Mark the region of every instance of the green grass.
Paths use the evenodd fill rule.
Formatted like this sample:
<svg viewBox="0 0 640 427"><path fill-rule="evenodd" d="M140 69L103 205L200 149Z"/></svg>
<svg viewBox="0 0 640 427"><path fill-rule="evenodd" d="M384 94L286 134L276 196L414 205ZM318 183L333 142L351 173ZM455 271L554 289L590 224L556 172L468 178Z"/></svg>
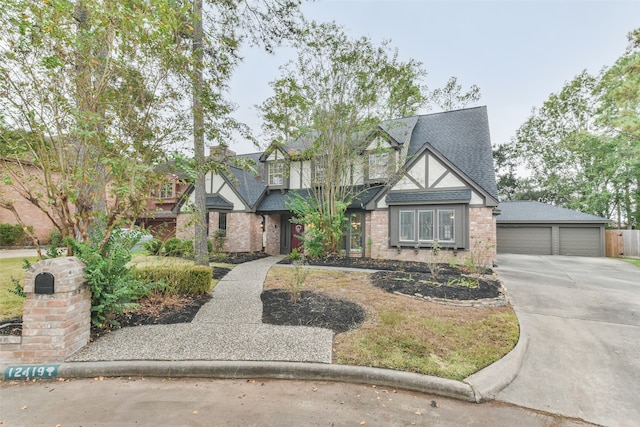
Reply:
<svg viewBox="0 0 640 427"><path fill-rule="evenodd" d="M636 266L640 268L640 259L630 258L620 258L623 260L630 263L635 265Z"/></svg>
<svg viewBox="0 0 640 427"><path fill-rule="evenodd" d="M5 259L0 259L0 320L4 320L22 316L23 310L23 303L24 299L10 292L15 286L11 278L17 279L23 286L26 271L23 268L23 258L9 258ZM31 262L35 262L37 258L26 258Z"/></svg>
<svg viewBox="0 0 640 427"><path fill-rule="evenodd" d="M341 364L387 368L459 380L463 379L503 357L514 347L519 338L519 322L511 306L474 308L468 307L453 307L411 298L390 294L370 284L366 274L360 273L319 270L310 270L303 288L312 290L357 303L364 307L367 313L367 320L357 329L336 335L334 342L334 362ZM286 288L286 283L292 279L293 269L274 267L269 272L265 288Z"/></svg>

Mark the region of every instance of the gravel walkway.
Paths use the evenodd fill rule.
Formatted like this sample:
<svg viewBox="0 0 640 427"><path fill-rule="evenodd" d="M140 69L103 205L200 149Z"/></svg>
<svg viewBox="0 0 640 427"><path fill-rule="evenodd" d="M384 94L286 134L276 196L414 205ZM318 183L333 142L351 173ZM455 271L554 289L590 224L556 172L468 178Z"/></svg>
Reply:
<svg viewBox="0 0 640 427"><path fill-rule="evenodd" d="M219 282L212 292L213 298L202 307L191 323L129 327L114 331L91 343L70 357L67 361L157 360L231 360L312 362L331 363L333 334L331 330L313 327L268 325L262 323L262 304L260 296L268 270L283 257L273 256L238 265Z"/></svg>

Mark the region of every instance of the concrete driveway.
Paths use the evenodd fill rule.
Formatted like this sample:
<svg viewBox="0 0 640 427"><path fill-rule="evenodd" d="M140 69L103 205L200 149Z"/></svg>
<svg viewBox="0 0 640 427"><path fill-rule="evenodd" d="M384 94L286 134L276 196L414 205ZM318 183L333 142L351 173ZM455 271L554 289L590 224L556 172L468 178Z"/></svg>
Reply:
<svg viewBox="0 0 640 427"><path fill-rule="evenodd" d="M502 255L498 256L498 274L502 279L525 333L529 335L529 344L521 370L513 382L497 395L497 399L531 408L579 418L607 426L637 426L640 421L640 269L629 263L613 259L553 256Z"/></svg>

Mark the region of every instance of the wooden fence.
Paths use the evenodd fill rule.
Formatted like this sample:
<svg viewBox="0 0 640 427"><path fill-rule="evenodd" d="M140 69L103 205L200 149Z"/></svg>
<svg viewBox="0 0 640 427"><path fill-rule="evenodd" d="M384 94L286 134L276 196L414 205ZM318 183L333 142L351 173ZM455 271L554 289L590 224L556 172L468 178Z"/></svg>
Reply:
<svg viewBox="0 0 640 427"><path fill-rule="evenodd" d="M640 230L606 230L605 234L606 254L607 257L625 257L640 258Z"/></svg>

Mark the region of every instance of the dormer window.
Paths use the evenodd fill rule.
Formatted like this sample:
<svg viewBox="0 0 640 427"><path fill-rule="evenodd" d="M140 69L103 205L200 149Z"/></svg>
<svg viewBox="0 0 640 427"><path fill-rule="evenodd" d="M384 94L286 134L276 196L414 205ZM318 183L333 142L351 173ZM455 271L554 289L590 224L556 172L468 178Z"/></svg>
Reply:
<svg viewBox="0 0 640 427"><path fill-rule="evenodd" d="M160 186L158 195L160 199L164 199L173 198L174 196L174 187L173 183L168 183Z"/></svg>
<svg viewBox="0 0 640 427"><path fill-rule="evenodd" d="M284 186L284 161L279 160L277 161L273 161L268 163L268 186Z"/></svg>
<svg viewBox="0 0 640 427"><path fill-rule="evenodd" d="M387 178L390 167L389 166L389 161L390 157L389 152L370 152L368 158L368 180L373 181L383 180Z"/></svg>

